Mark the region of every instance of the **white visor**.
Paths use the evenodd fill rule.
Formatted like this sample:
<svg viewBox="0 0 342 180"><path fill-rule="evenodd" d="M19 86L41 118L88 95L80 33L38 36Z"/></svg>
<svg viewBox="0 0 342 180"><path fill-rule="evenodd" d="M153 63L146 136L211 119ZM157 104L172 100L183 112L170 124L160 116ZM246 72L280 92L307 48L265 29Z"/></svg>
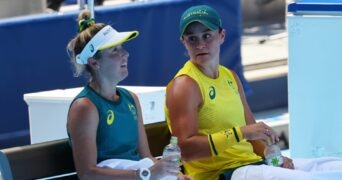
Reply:
<svg viewBox="0 0 342 180"><path fill-rule="evenodd" d="M76 62L79 64L87 64L88 62L88 58L93 57L98 50L101 50L113 47L123 43L132 39L133 39L138 36L139 32L137 31L123 32L119 32L114 29L109 25L107 25L98 32L86 45L80 54L76 55Z"/></svg>

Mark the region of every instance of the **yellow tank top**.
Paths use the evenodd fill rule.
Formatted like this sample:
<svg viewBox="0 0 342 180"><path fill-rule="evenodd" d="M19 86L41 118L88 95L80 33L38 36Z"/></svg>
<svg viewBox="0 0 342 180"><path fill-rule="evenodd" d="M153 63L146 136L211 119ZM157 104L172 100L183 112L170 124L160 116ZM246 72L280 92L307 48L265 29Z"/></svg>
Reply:
<svg viewBox="0 0 342 180"><path fill-rule="evenodd" d="M187 75L196 81L201 91L203 100L203 105L198 112L198 116L199 134L206 135L232 128L237 126L241 127L246 125L243 105L239 93L237 84L231 71L223 66L219 66L219 77L215 79L210 78L205 75L189 60L180 71L176 74L175 78L182 75ZM219 175L225 170L236 167L260 161L263 159L254 153L252 145L248 141L244 140L239 143L225 150L224 152L212 157L190 162L183 162L185 173L195 178L195 180L207 180L218 179ZM167 106L165 106L166 120L171 131L171 129Z"/></svg>

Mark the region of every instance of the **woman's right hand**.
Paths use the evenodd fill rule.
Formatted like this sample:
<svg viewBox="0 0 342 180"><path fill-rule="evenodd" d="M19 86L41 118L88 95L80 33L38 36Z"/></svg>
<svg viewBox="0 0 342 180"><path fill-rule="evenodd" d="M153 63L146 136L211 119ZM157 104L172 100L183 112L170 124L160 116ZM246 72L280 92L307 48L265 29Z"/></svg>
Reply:
<svg viewBox="0 0 342 180"><path fill-rule="evenodd" d="M250 140L262 140L266 141L270 139L271 140L273 144L279 141L279 137L278 136L272 128L267 125L263 122L260 122L252 124L242 127L240 129L245 139Z"/></svg>
<svg viewBox="0 0 342 180"><path fill-rule="evenodd" d="M159 160L150 168L151 174L151 180L155 180L159 179L168 175L177 176L180 170L179 163L173 159L180 157L177 155L173 156L173 155L166 157Z"/></svg>

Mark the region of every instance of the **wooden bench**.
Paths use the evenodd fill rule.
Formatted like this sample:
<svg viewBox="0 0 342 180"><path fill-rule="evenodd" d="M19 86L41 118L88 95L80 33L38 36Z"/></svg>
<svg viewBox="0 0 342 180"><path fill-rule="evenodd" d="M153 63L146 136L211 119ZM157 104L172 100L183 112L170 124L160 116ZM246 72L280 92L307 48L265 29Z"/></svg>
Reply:
<svg viewBox="0 0 342 180"><path fill-rule="evenodd" d="M0 150L0 169L3 180L11 180L32 179L52 177L55 176L55 179L78 179L75 170L71 149L67 139L59 140L41 143L16 147ZM152 155L156 157L162 155L163 148L169 143L170 133L165 122L158 123L148 124L145 127ZM61 175L64 177L57 177Z"/></svg>

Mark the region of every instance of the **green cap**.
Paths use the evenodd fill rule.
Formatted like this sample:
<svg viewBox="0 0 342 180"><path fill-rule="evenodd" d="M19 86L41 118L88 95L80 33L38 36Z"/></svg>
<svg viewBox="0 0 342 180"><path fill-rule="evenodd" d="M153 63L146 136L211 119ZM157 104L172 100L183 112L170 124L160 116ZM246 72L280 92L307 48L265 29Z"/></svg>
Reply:
<svg viewBox="0 0 342 180"><path fill-rule="evenodd" d="M215 30L221 27L222 27L221 19L220 18L216 10L209 6L205 5L200 5L196 6L193 6L187 9L182 15L180 21L180 31L181 37L188 25L194 22L198 22L202 24L212 30Z"/></svg>

